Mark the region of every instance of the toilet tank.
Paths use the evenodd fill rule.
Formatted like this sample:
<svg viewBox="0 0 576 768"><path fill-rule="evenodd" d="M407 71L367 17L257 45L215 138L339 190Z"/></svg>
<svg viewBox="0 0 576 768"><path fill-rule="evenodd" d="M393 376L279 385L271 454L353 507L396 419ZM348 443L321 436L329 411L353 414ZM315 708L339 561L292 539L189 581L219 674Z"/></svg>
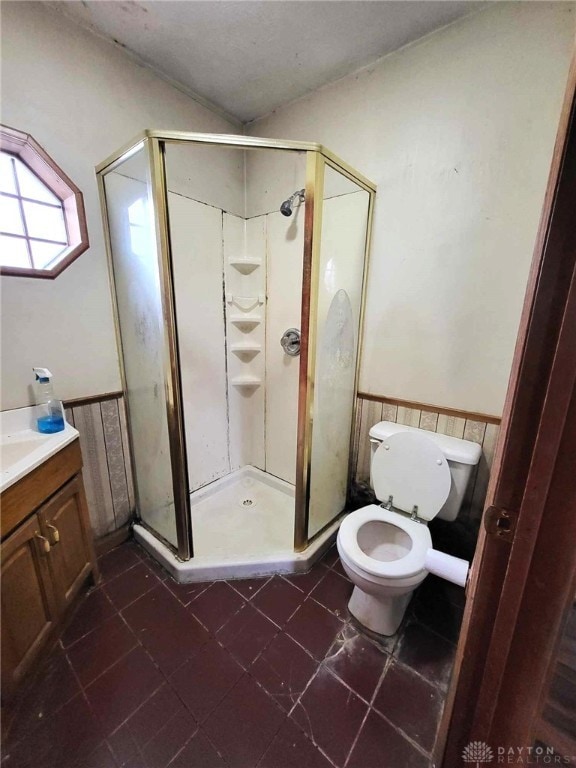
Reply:
<svg viewBox="0 0 576 768"><path fill-rule="evenodd" d="M372 475L372 459L375 452L383 440L398 432L410 431L422 434L434 442L443 452L446 457L451 473L451 489L447 500L437 516L440 519L451 521L456 519L460 511L472 469L477 465L481 455L481 446L473 442L413 427L386 421L382 421L374 425L369 432L371 447L370 483L373 488Z"/></svg>

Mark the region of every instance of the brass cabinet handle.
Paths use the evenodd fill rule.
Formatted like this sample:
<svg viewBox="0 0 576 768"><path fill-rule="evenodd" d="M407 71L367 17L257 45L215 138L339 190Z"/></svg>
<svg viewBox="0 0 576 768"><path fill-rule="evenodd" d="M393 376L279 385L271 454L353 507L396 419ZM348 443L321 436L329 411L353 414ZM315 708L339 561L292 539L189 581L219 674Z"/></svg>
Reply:
<svg viewBox="0 0 576 768"><path fill-rule="evenodd" d="M37 531L34 534L36 538L40 540L42 549L45 554L47 554L50 552L51 548L50 541L49 543L48 539L43 536Z"/></svg>
<svg viewBox="0 0 576 768"><path fill-rule="evenodd" d="M58 529L54 525L46 523L46 527L52 531L52 539L51 544L54 545L59 543L60 541L60 535Z"/></svg>

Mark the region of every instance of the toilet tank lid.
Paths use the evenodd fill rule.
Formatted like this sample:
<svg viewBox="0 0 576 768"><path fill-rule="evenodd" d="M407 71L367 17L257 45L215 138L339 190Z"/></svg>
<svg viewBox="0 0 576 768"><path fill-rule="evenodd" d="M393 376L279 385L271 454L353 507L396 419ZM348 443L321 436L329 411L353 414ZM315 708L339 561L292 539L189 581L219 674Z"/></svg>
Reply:
<svg viewBox="0 0 576 768"><path fill-rule="evenodd" d="M482 450L479 444L466 440L388 421L383 421L374 425L369 432L369 436L374 440L381 441L397 432L412 432L421 433L436 443L443 452L448 460L465 464L476 465L479 461Z"/></svg>

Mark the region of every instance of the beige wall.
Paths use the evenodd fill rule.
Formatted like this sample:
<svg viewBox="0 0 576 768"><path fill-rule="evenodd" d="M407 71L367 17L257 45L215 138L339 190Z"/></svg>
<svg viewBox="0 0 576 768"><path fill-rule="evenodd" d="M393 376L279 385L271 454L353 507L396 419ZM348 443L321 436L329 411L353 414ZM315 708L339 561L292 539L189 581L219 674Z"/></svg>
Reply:
<svg viewBox="0 0 576 768"><path fill-rule="evenodd" d="M573 43L576 12L572 3L507 3L492 6L434 34L364 70L282 108L248 127L250 135L320 141L378 184L360 389L396 398L497 415L501 413L528 272ZM281 174L263 172L255 165L248 181L256 207L270 200L282 201L292 191Z"/></svg>
<svg viewBox="0 0 576 768"><path fill-rule="evenodd" d="M33 366L44 365L52 370L58 395L71 399L120 389L120 381L108 283L108 278L94 166L146 127L211 132L239 132L237 127L197 103L133 61L115 47L82 30L59 13L36 3L2 2L2 122L31 134L84 192L91 248L54 281L8 277L2 278L2 408L20 407L31 403L29 388Z"/></svg>
<svg viewBox="0 0 576 768"><path fill-rule="evenodd" d="M361 383L361 389L399 398L499 415L502 404L574 34L574 4L512 3L495 5L382 60L378 64L281 109L250 127L250 134L321 141L379 184ZM62 15L38 3L4 2L2 6L2 122L32 133L85 193L91 248L55 281L2 278L2 408L16 407L30 403L31 367L42 364L53 369L59 394L68 399L116 390L120 384L94 166L144 127L236 133L240 130L132 61L118 49L74 25ZM256 201L249 215L274 209L296 188L294 180L253 175L248 177L249 199ZM238 178L238 163L231 171Z"/></svg>

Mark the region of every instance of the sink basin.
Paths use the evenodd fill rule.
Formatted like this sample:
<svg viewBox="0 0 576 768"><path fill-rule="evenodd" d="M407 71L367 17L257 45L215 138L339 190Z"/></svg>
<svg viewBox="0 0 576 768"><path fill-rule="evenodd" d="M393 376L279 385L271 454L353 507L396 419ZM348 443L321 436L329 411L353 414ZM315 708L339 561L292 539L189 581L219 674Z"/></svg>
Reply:
<svg viewBox="0 0 576 768"><path fill-rule="evenodd" d="M39 434L37 440L35 436L26 437L16 436L7 436L7 442L0 442L0 467L4 470L8 470L16 463L27 457L45 443L44 436Z"/></svg>
<svg viewBox="0 0 576 768"><path fill-rule="evenodd" d="M66 423L63 431L51 434L45 434L38 432L35 428L34 408L29 407L0 412L0 492L12 485L78 437L78 432L70 425Z"/></svg>

